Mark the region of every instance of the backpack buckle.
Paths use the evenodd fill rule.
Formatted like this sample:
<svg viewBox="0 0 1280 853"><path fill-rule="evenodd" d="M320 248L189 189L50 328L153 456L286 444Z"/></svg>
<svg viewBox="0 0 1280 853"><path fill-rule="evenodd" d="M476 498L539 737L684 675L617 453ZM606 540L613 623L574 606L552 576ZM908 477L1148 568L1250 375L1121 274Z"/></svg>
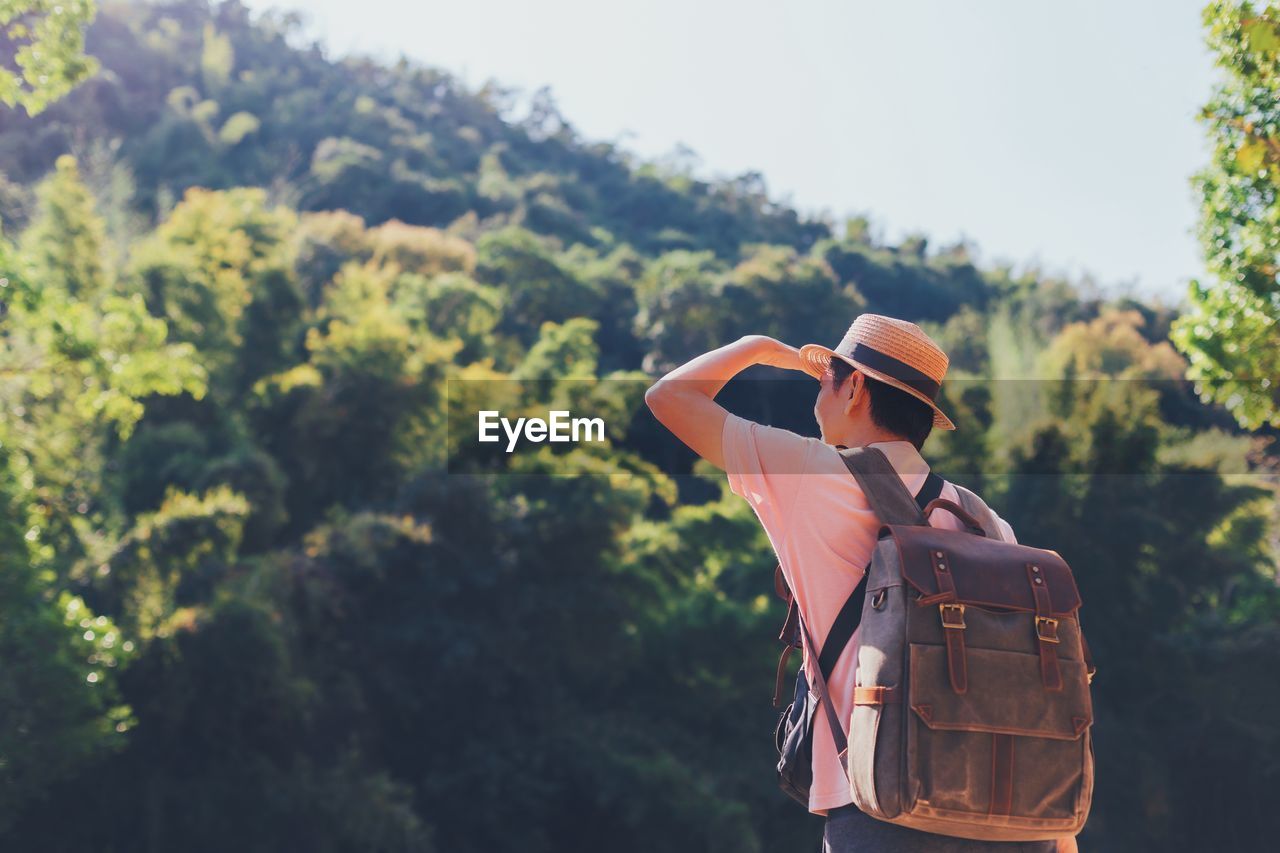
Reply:
<svg viewBox="0 0 1280 853"><path fill-rule="evenodd" d="M1036 630L1038 639L1045 642L1055 643L1061 643L1057 635L1058 619L1050 617L1036 616Z"/></svg>
<svg viewBox="0 0 1280 853"><path fill-rule="evenodd" d="M949 602L944 602L939 604L939 609L943 628L962 629L966 627L964 617L965 605L961 603ZM949 615L953 618L949 621Z"/></svg>

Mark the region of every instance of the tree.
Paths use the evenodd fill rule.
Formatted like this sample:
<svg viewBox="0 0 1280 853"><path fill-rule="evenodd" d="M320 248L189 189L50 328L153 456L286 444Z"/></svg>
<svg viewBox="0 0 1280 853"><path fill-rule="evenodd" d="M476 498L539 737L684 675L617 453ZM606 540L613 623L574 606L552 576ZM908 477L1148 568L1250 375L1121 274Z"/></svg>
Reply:
<svg viewBox="0 0 1280 853"><path fill-rule="evenodd" d="M48 547L27 535L40 521L22 483L21 471L9 447L0 447L0 659L5 663L0 669L0 835L4 834L26 805L43 797L51 785L78 774L95 759L124 745L124 734L133 722L129 708L120 702L114 672L133 655L134 646L107 617L94 613L77 597L49 585L43 577L35 550Z"/></svg>
<svg viewBox="0 0 1280 853"><path fill-rule="evenodd" d="M5 295L0 358L0 404L7 415L0 422L0 537L0 658L6 662L0 677L0 832L7 828L24 804L39 800L53 784L84 771L94 759L122 745L132 714L117 698L116 674L135 648L105 613L96 612L69 589L72 564L119 521L111 504L100 505L109 432L129 434L142 413L141 399L151 394L203 391L202 375L187 348L166 343L164 323L147 315L142 300L99 291L92 299L73 299L61 285L69 271L54 258L40 258L51 281L42 289L31 282L37 268L0 239L0 287Z"/></svg>
<svg viewBox="0 0 1280 853"><path fill-rule="evenodd" d="M240 391L267 372L287 365L294 326L299 319L304 298L294 282L286 237L296 226L296 214L287 208L268 206L265 191L254 187L223 191L189 190L169 218L133 252L133 270L152 313L167 320L175 338L195 346L208 370L214 390Z"/></svg>
<svg viewBox="0 0 1280 853"><path fill-rule="evenodd" d="M80 179L76 160L68 154L57 158L55 171L39 185L36 192L38 204L37 216L22 238L22 251L32 261L35 278L44 286L56 286L74 299L91 300L110 284L107 274L111 266L104 254L106 249L105 223L95 211L92 197Z"/></svg>
<svg viewBox="0 0 1280 853"><path fill-rule="evenodd" d="M37 114L97 71L99 62L84 54L84 29L96 14L96 0L0 0L0 101L11 107L20 106L31 115Z"/></svg>
<svg viewBox="0 0 1280 853"><path fill-rule="evenodd" d="M476 279L483 283L504 288L509 295L497 330L518 342L518 347L510 348L512 353L521 351L536 341L543 322L562 322L576 316L593 313L600 295L570 269L566 268L541 240L529 231L514 227L484 235L477 243Z"/></svg>
<svg viewBox="0 0 1280 853"><path fill-rule="evenodd" d="M1203 17L1211 50L1226 75L1200 116L1208 124L1214 145L1211 163L1195 179L1202 201L1199 233L1210 280L1191 283L1191 310L1176 322L1171 338L1190 360L1189 376L1201 384L1206 398L1225 404L1244 427L1280 426L1280 132L1280 11L1269 1L1259 12L1249 0L1216 0L1205 8Z"/></svg>
<svg viewBox="0 0 1280 853"><path fill-rule="evenodd" d="M112 504L98 505L95 492L104 479L104 457L113 438L128 438L142 416L148 395L205 394L205 373L190 345L169 342L167 324L149 314L140 294L118 294L107 287L95 226L74 176L74 164L66 164L50 186L44 211L31 230L36 235L23 243L35 255L33 264L24 253L15 253L0 239L0 287L7 298L0 355L0 403L7 415L0 423L0 442L16 451L16 463L29 471L32 500L41 507L43 534L62 546L47 559L60 578L82 551L82 539L95 537L83 529L89 524L117 525ZM60 251L53 230L65 225L74 229L67 235L77 252ZM99 254L96 260L80 257L79 252Z"/></svg>

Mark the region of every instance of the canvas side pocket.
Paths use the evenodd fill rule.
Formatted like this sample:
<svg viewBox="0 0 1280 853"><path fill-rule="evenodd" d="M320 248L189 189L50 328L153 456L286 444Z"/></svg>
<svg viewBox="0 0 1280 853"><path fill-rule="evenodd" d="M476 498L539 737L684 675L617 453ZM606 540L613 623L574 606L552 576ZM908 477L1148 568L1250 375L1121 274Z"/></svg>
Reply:
<svg viewBox="0 0 1280 853"><path fill-rule="evenodd" d="M902 704L896 702L883 705L854 705L850 725L849 771L853 800L862 811L884 818L894 818L902 812L901 793ZM902 668L901 655L901 613L905 605L904 589L895 577L891 582L869 587L859 632L857 676L859 686L899 686Z"/></svg>

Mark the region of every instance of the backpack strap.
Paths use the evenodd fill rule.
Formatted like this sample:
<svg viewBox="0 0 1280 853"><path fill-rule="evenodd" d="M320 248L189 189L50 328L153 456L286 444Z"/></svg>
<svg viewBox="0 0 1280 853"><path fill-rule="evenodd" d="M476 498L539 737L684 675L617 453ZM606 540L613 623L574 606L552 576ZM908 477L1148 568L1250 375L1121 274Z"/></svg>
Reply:
<svg viewBox="0 0 1280 853"><path fill-rule="evenodd" d="M944 480L934 472L930 471L920 491L915 497L915 501L922 511L934 500L940 497L941 492L944 485Z"/></svg>
<svg viewBox="0 0 1280 853"><path fill-rule="evenodd" d="M829 679L837 661L859 624L866 596L866 572L858 583L838 614L828 634L826 642L818 659L818 667L824 679ZM913 499L921 511L941 492L943 479L931 471L920 491Z"/></svg>
<svg viewBox="0 0 1280 853"><path fill-rule="evenodd" d="M819 671L812 687L825 711L836 750L839 763L847 778L849 774L846 759L846 755L848 748L847 736L840 721L828 694L825 675ZM800 619L801 630L810 650L814 649L814 643L802 619ZM859 586L863 585L860 581Z"/></svg>
<svg viewBox="0 0 1280 853"><path fill-rule="evenodd" d="M839 449L843 461L862 489L872 509L882 524L928 525L922 510L882 451L873 447L855 447Z"/></svg>

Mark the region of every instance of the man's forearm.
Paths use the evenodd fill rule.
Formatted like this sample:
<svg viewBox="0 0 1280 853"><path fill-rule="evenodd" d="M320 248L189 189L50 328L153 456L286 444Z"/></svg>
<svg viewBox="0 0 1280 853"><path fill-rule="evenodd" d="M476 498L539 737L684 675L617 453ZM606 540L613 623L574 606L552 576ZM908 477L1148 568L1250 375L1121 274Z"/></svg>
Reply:
<svg viewBox="0 0 1280 853"><path fill-rule="evenodd" d="M695 453L721 469L725 468L722 438L728 412L713 399L726 383L745 368L760 363L799 369L798 351L766 336L748 336L699 356L671 371L647 390L645 400L655 417Z"/></svg>
<svg viewBox="0 0 1280 853"><path fill-rule="evenodd" d="M655 393L696 393L713 399L730 379L746 368L759 363L794 369L799 369L797 350L767 336L750 335L701 355L667 373L650 390Z"/></svg>

